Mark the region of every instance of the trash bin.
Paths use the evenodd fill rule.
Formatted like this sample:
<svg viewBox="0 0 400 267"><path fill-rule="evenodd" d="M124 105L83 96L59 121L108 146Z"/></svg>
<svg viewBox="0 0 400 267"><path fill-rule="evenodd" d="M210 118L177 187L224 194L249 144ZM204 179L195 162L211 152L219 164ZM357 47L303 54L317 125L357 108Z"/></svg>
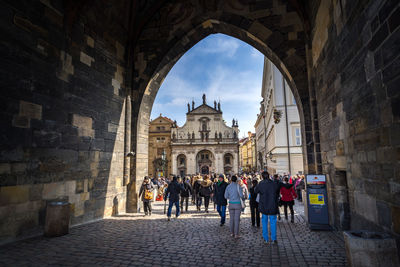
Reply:
<svg viewBox="0 0 400 267"><path fill-rule="evenodd" d="M68 234L69 230L70 214L70 203L63 201L55 201L53 202L49 202L47 205L45 223L44 235L48 237L55 237L64 235Z"/></svg>
<svg viewBox="0 0 400 267"><path fill-rule="evenodd" d="M360 266L365 267L372 266L370 267L382 266L389 267L400 266L397 252L396 241L389 234L369 231L361 230L357 231L344 231L344 237L346 249L346 253L349 266L356 267Z"/></svg>

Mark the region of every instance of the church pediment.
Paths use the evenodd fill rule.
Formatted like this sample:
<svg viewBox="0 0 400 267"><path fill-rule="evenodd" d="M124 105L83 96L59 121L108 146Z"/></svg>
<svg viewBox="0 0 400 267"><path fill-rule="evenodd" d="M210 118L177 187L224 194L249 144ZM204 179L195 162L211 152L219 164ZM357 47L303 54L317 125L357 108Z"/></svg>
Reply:
<svg viewBox="0 0 400 267"><path fill-rule="evenodd" d="M215 110L215 109L211 107L206 104L202 104L202 105L192 110L189 114L219 114L222 112Z"/></svg>

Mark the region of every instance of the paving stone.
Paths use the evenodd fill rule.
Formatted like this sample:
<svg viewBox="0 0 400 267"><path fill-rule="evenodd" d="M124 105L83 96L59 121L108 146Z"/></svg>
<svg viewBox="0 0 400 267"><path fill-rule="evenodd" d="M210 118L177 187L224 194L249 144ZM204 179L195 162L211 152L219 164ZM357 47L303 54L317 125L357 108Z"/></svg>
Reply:
<svg viewBox="0 0 400 267"><path fill-rule="evenodd" d="M10 244L0 247L0 255L8 255L0 258L0 266L45 266L50 265L67 266L189 266L309 266L346 265L344 242L340 232L318 232L309 230L304 217L303 205L297 202L295 206L295 224L285 220L278 221L277 226L278 245L266 245L261 237L262 229L252 229L248 207L242 216L240 226L241 239L237 240L230 237L229 226L229 214L226 226L220 228L218 214L213 210L207 214L195 211L195 207L191 205L188 213L184 213L177 219L173 218L169 223L163 213L163 202L155 202L153 206L153 216L145 217L141 214L126 214L96 222L71 228L69 235L53 238L38 237Z"/></svg>

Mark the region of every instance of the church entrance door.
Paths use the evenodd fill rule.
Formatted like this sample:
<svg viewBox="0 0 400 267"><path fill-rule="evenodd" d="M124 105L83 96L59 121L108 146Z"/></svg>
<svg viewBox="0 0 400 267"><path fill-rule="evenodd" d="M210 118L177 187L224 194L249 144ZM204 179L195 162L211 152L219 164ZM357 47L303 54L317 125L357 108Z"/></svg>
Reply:
<svg viewBox="0 0 400 267"><path fill-rule="evenodd" d="M207 166L203 166L201 169L201 174L209 174L209 167Z"/></svg>

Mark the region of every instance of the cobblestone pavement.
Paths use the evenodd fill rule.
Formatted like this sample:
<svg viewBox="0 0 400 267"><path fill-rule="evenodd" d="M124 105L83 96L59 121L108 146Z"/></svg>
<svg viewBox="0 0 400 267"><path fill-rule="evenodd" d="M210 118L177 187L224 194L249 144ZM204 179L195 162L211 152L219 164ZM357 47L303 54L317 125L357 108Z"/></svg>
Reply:
<svg viewBox="0 0 400 267"><path fill-rule="evenodd" d="M163 214L163 202L153 204L154 211L152 217L144 217L140 214L124 215L72 228L69 235L55 238L38 237L0 247L0 266L182 266L346 266L343 238L341 232L317 231L310 231L305 222L302 203L296 203L295 208L296 212L295 223L290 223L284 219L278 222L278 228L277 232L278 244L274 245L265 244L261 236L261 229L251 227L249 209L242 216L240 228L241 239L230 238L229 226L219 227L219 215L214 210L209 213L197 212L194 206L190 206L189 211L181 216L168 222Z"/></svg>

